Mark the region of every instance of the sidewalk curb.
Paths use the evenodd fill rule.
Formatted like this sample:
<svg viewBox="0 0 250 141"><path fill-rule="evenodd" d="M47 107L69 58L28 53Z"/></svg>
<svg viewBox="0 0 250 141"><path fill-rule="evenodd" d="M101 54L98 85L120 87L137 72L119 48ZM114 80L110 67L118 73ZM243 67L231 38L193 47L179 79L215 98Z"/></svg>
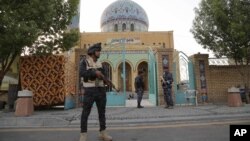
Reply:
<svg viewBox="0 0 250 141"><path fill-rule="evenodd" d="M173 116L161 118L153 118L121 120L108 120L107 118L107 126L112 127L132 126L147 125L164 123L165 124L181 123L186 122L184 123L195 122L215 121L230 120L246 120L250 122L250 113L242 113L238 114L232 114L212 115L190 116L179 117ZM13 117L9 118L0 118L0 129L9 128L68 128L72 127L79 128L80 126L80 120L68 121L60 118L46 117L42 118L30 117ZM97 120L89 120L87 125L91 128L92 127L99 127L99 121Z"/></svg>

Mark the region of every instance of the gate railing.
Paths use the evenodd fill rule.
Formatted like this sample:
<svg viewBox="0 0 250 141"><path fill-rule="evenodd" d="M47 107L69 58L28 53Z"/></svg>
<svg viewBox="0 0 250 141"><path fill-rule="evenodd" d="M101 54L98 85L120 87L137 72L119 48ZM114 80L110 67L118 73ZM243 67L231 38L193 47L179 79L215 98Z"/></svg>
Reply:
<svg viewBox="0 0 250 141"><path fill-rule="evenodd" d="M195 78L193 64L191 60L190 60L188 56L181 51L178 54L179 59L183 55L182 59L187 63L188 71L188 80L187 82L183 82L179 83L177 81L177 75L181 75L181 73L179 74L177 74L177 69L179 69L182 67L178 67L176 66L180 64L176 63L180 60L176 58L175 57L173 65L174 71L173 70L174 77L174 81L175 85L174 88L175 100L175 104L180 105L187 105L187 99L186 95L187 91L194 90L195 90ZM197 102L196 101L197 99L190 98L188 99L189 105L196 105Z"/></svg>

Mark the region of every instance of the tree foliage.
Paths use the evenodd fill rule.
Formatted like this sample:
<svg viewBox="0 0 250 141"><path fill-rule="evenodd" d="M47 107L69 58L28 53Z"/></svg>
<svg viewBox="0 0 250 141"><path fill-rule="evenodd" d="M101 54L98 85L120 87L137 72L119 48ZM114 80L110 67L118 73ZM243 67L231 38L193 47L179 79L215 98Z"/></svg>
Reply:
<svg viewBox="0 0 250 141"><path fill-rule="evenodd" d="M195 8L195 17L191 31L193 33L194 37L198 43L202 45L205 49L212 50L217 57L225 56L235 61L236 65L242 65L238 68L244 68L245 71L249 67L250 63L250 0L201 0L199 8ZM243 77L244 84L245 83L247 87L249 83L249 76L250 78L249 72L239 70L239 71Z"/></svg>
<svg viewBox="0 0 250 141"><path fill-rule="evenodd" d="M215 55L219 57L224 56L235 59L236 63L245 63L249 64L250 58L250 0L202 0L198 8L195 9L196 16L193 22L193 26L191 30L197 42L202 45L206 49L212 50L215 54Z"/></svg>
<svg viewBox="0 0 250 141"><path fill-rule="evenodd" d="M79 0L74 0L68 1L71 3L66 3L61 0L57 0L53 2L55 6L53 8L55 13L51 20L49 21L52 23L49 23L49 27L42 31L44 32L39 33L39 39L31 46L29 46L27 51L31 54L36 54L40 55L47 54L52 54L50 53L56 54L69 50L79 38L79 33L78 35L77 30L65 31L65 30L70 23L72 18L74 18L72 16L76 14L77 7L79 3Z"/></svg>
<svg viewBox="0 0 250 141"><path fill-rule="evenodd" d="M67 26L69 25L72 18L77 12L78 8L79 0L15 0L0 0L0 66L0 86L4 76L9 69L15 58L25 51L25 54L48 54L59 53L63 51L69 50L78 41L79 37L79 32L76 30L67 30Z"/></svg>

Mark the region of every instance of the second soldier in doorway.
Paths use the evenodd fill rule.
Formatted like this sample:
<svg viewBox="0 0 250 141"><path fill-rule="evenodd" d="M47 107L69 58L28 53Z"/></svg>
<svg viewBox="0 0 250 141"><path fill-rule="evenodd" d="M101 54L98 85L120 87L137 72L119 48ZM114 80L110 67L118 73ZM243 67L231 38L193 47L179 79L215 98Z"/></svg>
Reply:
<svg viewBox="0 0 250 141"><path fill-rule="evenodd" d="M143 74L145 73L141 70L139 70L138 73L137 78L136 76L134 84L135 88L135 92L137 93L137 108L143 108L143 106L141 106L141 102L143 97L144 89Z"/></svg>
<svg viewBox="0 0 250 141"><path fill-rule="evenodd" d="M88 48L88 57L83 61L82 62L80 66L80 77L83 78L83 85L85 90L83 102L83 108L81 118L81 126L80 141L86 141L87 139L87 130L88 118L92 107L94 102L95 102L97 107L99 118L100 131L99 136L100 139L106 141L112 141L112 137L107 134L106 129L106 119L105 115L106 107L106 101L107 101L105 89L104 84L105 76L102 65L98 60L100 56L101 47L101 43L98 43Z"/></svg>

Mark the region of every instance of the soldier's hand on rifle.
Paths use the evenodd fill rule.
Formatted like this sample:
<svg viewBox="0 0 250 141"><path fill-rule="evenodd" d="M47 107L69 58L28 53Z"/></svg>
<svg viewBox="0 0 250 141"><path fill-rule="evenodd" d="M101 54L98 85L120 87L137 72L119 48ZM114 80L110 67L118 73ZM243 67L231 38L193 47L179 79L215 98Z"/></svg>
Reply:
<svg viewBox="0 0 250 141"><path fill-rule="evenodd" d="M106 84L112 86L111 83L112 85L112 82L106 78L105 77L102 73L102 72L97 70L96 73L97 77L103 80L104 80L104 81Z"/></svg>
<svg viewBox="0 0 250 141"><path fill-rule="evenodd" d="M118 92L121 90L115 88L115 86L109 79L105 78L105 77L102 72L97 70L98 71L95 71L97 77L103 80L104 80L104 82L108 85L112 87Z"/></svg>
<svg viewBox="0 0 250 141"><path fill-rule="evenodd" d="M97 71L95 72L97 77L100 78L102 78L103 80L104 76L101 71Z"/></svg>

